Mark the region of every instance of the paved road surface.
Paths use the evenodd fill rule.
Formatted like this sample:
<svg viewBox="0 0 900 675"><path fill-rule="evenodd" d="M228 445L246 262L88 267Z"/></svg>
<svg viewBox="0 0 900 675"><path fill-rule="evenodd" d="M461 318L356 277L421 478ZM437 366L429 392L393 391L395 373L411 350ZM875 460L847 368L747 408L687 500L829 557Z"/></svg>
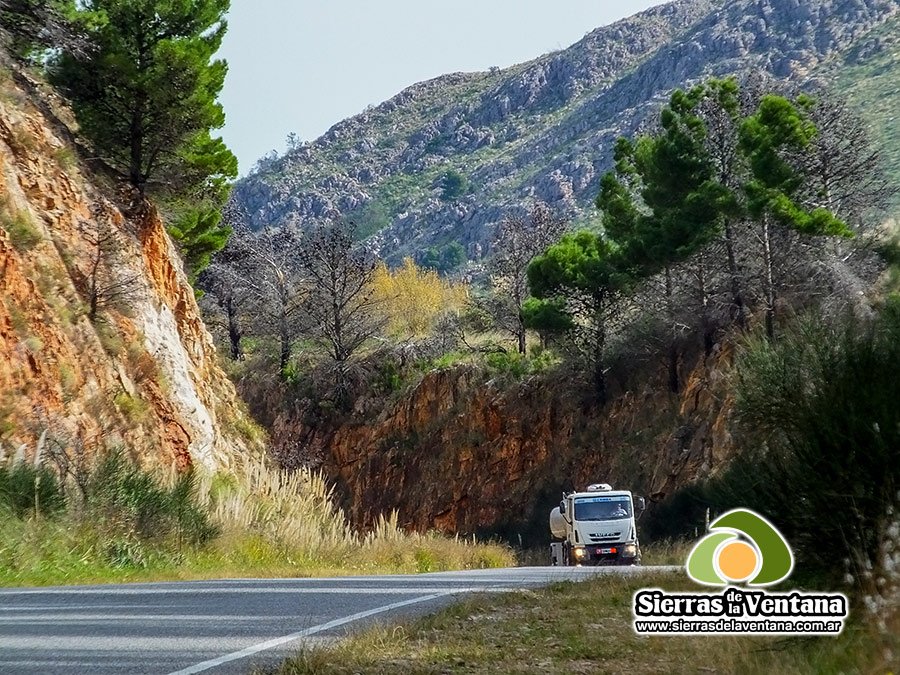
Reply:
<svg viewBox="0 0 900 675"><path fill-rule="evenodd" d="M419 575L277 580L245 580L0 590L0 673L59 674L94 673L105 675L124 673L246 673L253 665L274 665L305 642L340 637L364 624L431 612L473 592L496 592L540 586L558 580L580 580L596 574L639 574L643 571L677 568L514 568Z"/></svg>

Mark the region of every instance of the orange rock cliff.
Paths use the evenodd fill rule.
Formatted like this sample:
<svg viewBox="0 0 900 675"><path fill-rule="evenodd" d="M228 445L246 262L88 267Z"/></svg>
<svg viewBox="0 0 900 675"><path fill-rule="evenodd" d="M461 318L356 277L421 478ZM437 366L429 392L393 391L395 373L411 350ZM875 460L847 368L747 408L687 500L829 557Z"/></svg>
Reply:
<svg viewBox="0 0 900 675"><path fill-rule="evenodd" d="M545 541L549 509L559 501L561 492L601 481L660 500L726 466L736 450L729 430L733 399L727 378L734 355L727 345L706 358L697 353L684 364L684 386L679 394L668 393L664 369L636 373L605 408L585 404L575 389L537 376L515 383L492 379L476 366L458 366L430 372L401 397L382 400L369 394L359 401L355 412L335 425L308 422L309 416L289 409L274 421L272 436L276 454L286 466L311 463L320 466L337 487L348 515L358 527L372 527L381 514L396 509L403 526L422 531L501 534L513 540L520 534L530 543Z"/></svg>
<svg viewBox="0 0 900 675"><path fill-rule="evenodd" d="M22 79L0 71L0 454L24 448L28 457L40 443L49 452L58 447L89 455L103 448L121 447L144 464L182 468L196 466L212 471L227 468L237 456L253 449L253 435L230 382L217 364L214 344L204 325L176 251L156 210L150 205L130 209L113 202L112 190L99 188L66 140L67 128L49 114L53 95L21 87ZM89 282L94 256L86 233L100 220L111 234L115 250L114 278L129 286L127 300L100 311L94 321L89 320Z"/></svg>

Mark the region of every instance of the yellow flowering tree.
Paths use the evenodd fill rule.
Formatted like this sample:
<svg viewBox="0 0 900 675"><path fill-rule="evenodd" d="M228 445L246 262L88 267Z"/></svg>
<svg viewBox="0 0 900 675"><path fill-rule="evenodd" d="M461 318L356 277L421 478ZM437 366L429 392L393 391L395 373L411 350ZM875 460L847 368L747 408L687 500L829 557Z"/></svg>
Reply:
<svg viewBox="0 0 900 675"><path fill-rule="evenodd" d="M401 338L422 336L429 333L438 319L448 313L456 314L462 310L468 298L468 286L463 283L453 283L443 279L433 270L419 268L412 259L407 257L399 269L392 271L383 263L379 263L375 270L373 279L374 297L388 320L387 330L392 336Z"/></svg>

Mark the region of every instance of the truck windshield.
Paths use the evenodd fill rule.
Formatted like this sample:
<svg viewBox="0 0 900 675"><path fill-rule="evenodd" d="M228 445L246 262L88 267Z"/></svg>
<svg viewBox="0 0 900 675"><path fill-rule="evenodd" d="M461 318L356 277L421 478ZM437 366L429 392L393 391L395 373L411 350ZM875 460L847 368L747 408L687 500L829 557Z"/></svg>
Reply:
<svg viewBox="0 0 900 675"><path fill-rule="evenodd" d="M631 501L628 497L618 496L616 497L599 497L579 498L575 500L575 521L599 521L625 519L631 517Z"/></svg>

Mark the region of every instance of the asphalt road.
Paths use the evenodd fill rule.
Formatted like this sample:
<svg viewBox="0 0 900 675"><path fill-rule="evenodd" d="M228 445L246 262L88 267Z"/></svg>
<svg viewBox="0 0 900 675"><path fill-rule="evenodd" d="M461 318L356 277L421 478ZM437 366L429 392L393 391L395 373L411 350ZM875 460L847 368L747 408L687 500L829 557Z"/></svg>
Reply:
<svg viewBox="0 0 900 675"><path fill-rule="evenodd" d="M418 575L276 580L237 580L0 590L0 673L56 674L97 673L246 673L254 665L273 665L306 643L337 638L368 623L429 613L467 594L532 588L561 580L581 580L596 574L633 574L666 568L562 568L536 567Z"/></svg>

